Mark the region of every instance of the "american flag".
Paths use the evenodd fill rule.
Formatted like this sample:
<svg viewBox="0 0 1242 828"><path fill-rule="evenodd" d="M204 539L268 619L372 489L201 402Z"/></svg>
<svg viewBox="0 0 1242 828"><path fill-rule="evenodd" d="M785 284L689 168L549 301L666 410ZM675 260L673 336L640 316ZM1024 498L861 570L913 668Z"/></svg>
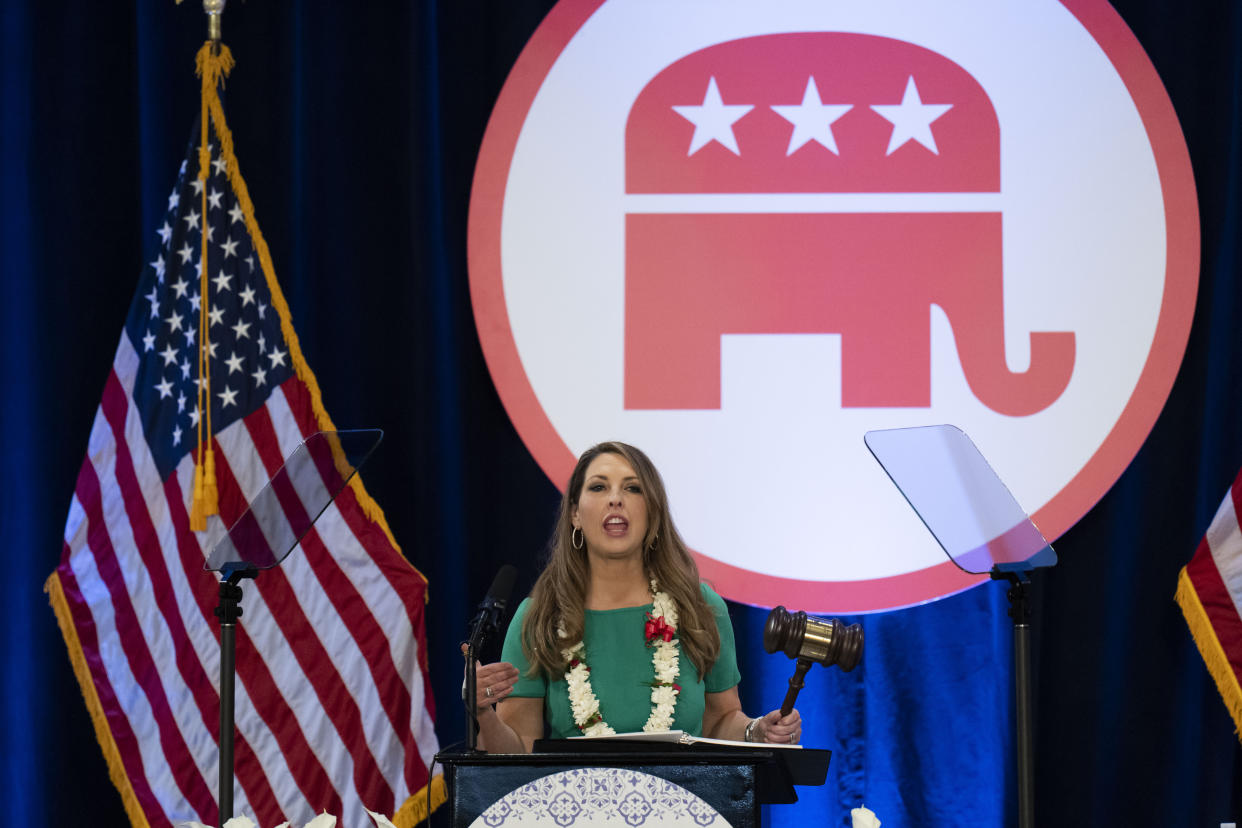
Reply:
<svg viewBox="0 0 1242 828"><path fill-rule="evenodd" d="M215 543L307 435L332 428L314 376L303 359L217 101L213 106L209 177L198 180L200 128L196 126L122 332L69 509L61 562L46 584L106 758L133 825L168 826L189 820L215 823L219 716L218 577L202 568ZM424 628L425 579L401 554L381 512L356 477L281 565L244 584L243 617L237 629L234 810L268 826L304 823L326 809L348 827L373 824L364 809L390 815L398 826L413 825L430 789L442 800L442 782L429 786L428 766L438 747L433 725ZM221 511L204 533L189 530L197 436L199 313L207 304L211 415ZM200 290L204 232L207 238L207 290Z"/></svg>
<svg viewBox="0 0 1242 828"><path fill-rule="evenodd" d="M1190 562L1180 573L1176 596L1196 643L1233 719L1238 734L1242 739L1242 530L1239 525L1239 515L1242 511L1242 473L1241 471L1222 501L1209 527Z"/></svg>

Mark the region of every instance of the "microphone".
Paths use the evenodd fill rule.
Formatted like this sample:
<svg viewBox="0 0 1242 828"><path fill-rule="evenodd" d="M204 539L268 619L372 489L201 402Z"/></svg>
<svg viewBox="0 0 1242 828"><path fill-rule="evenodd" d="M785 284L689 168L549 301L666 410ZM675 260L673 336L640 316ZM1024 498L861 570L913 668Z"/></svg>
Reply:
<svg viewBox="0 0 1242 828"><path fill-rule="evenodd" d="M497 630L515 583L517 570L513 565L505 564L498 571L471 624L472 630L478 632L484 629L491 631Z"/></svg>
<svg viewBox="0 0 1242 828"><path fill-rule="evenodd" d="M477 656L487 635L497 631L516 578L516 568L506 563L498 571L471 624L470 635L467 645L463 691L463 701L467 716L467 750L472 753L478 752L478 723L475 710Z"/></svg>

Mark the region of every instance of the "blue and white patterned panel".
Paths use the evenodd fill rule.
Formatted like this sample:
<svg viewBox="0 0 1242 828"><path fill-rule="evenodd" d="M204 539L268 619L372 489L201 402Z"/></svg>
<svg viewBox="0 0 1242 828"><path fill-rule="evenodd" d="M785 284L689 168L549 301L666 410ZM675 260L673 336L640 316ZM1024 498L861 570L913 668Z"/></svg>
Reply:
<svg viewBox="0 0 1242 828"><path fill-rule="evenodd" d="M470 828L708 828L730 828L729 824L713 807L693 793L670 781L634 770L610 768L580 768L541 777L505 795L477 818Z"/></svg>

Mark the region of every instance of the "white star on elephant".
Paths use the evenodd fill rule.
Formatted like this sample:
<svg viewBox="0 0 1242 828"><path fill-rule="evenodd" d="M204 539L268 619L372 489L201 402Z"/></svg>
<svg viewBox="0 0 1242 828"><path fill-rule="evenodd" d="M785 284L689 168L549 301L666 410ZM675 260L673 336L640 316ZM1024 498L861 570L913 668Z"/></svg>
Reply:
<svg viewBox="0 0 1242 828"><path fill-rule="evenodd" d="M835 154L840 154L830 125L854 107L847 104L823 104L814 77L809 77L802 101L800 105L772 105L772 109L788 121L795 125L787 151L787 157L812 140L817 142Z"/></svg>
<svg viewBox="0 0 1242 828"><path fill-rule="evenodd" d="M901 103L897 105L871 105L872 109L894 125L886 155L890 155L897 149L912 139L918 142L935 154L939 154L931 129L931 123L940 117L952 108L952 104L922 104L913 76L909 76Z"/></svg>
<svg viewBox="0 0 1242 828"><path fill-rule="evenodd" d="M694 124L695 129L687 155L692 155L704 146L714 140L724 146L736 155L741 155L732 127L735 122L753 109L753 105L724 105L714 75L710 78L702 105L676 105L672 107L677 113Z"/></svg>

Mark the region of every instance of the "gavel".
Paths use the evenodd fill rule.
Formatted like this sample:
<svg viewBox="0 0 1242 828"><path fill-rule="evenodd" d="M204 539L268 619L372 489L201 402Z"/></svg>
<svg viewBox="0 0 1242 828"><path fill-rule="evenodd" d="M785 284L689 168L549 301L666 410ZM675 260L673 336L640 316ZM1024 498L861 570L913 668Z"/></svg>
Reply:
<svg viewBox="0 0 1242 828"><path fill-rule="evenodd" d="M764 632L764 649L771 654L781 650L789 657L797 660L795 671L789 682L789 689L780 710L782 717L792 712L798 693L804 685L804 677L814 663L820 663L826 667L836 665L848 673L860 662L863 645L863 630L860 624L847 626L838 619L824 620L809 617L802 611L791 614L782 606L777 606L769 613Z"/></svg>

